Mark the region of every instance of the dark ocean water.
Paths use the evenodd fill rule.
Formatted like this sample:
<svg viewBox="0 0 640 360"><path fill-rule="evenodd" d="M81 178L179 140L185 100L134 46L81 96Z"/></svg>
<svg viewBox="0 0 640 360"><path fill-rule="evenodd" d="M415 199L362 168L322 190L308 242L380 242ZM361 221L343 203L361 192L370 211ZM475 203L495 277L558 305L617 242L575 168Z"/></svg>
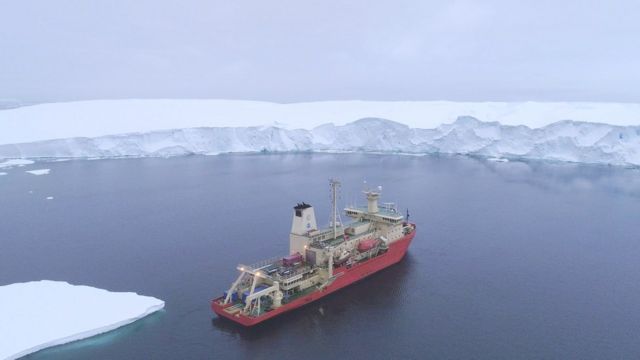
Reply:
<svg viewBox="0 0 640 360"><path fill-rule="evenodd" d="M42 279L62 280L117 291L134 291L166 300L166 310L111 333L36 353L32 359L399 359L553 359L640 359L640 171L600 166L511 162L495 163L462 157L302 154L297 155L239 155L158 159L75 161L41 164L12 169L0 179L0 285ZM287 253L292 206L303 200L314 205L319 222L326 223L329 213L329 177L336 177L343 181L342 199L345 204L361 198L362 181L383 186L383 201L395 201L402 210L408 207L419 231L404 261L340 292L255 328L247 329L217 318L209 309L209 299L220 294L236 277L235 265ZM33 176L23 170L51 167L51 175Z"/></svg>

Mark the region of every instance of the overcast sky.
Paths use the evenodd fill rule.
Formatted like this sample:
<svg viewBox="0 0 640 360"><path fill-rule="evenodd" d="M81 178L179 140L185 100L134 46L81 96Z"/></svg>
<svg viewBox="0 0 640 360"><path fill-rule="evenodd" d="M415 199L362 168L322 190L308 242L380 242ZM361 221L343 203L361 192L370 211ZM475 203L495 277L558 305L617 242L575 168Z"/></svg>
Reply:
<svg viewBox="0 0 640 360"><path fill-rule="evenodd" d="M439 1L340 1L136 0L8 0L0 3L0 97L32 102L106 98L224 98L264 100L282 102L347 99L380 100L420 100L511 101L520 100L637 102L640 97L640 1Z"/></svg>

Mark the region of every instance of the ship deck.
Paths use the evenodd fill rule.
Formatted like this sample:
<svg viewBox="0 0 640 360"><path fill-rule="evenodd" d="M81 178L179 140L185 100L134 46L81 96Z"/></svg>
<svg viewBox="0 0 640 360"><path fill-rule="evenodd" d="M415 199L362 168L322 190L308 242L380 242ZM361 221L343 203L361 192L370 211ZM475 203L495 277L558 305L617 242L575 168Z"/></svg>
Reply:
<svg viewBox="0 0 640 360"><path fill-rule="evenodd" d="M321 241L318 241L310 243L310 246L317 249L323 249L329 246L335 246L340 244L345 241L345 236L340 234L337 238L333 239L329 239Z"/></svg>
<svg viewBox="0 0 640 360"><path fill-rule="evenodd" d="M231 315L233 315L243 310L244 304L240 302L238 302L233 305L224 308L224 311Z"/></svg>
<svg viewBox="0 0 640 360"><path fill-rule="evenodd" d="M260 273L260 276L271 280L283 282L288 279L298 275L310 272L312 268L304 263L293 266L284 265L282 257L267 259L251 265L239 265L239 268L243 271L251 273Z"/></svg>

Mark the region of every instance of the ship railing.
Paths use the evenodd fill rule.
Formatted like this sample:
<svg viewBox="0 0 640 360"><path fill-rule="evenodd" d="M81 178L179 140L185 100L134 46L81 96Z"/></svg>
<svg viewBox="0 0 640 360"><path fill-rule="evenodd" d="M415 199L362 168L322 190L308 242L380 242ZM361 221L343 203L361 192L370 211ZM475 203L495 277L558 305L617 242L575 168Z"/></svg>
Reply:
<svg viewBox="0 0 640 360"><path fill-rule="evenodd" d="M301 266L290 273L286 275L282 275L278 273L274 274L272 278L278 281L285 281L295 276L309 272L312 268L309 266Z"/></svg>
<svg viewBox="0 0 640 360"><path fill-rule="evenodd" d="M391 202L385 202L381 203L378 203L378 208L392 212L397 212L397 207L395 203ZM366 204L354 204L352 205L346 206L345 209L351 209L363 211L367 211L368 209L368 205Z"/></svg>
<svg viewBox="0 0 640 360"><path fill-rule="evenodd" d="M279 265L282 260L282 257L274 257L272 258L260 261L256 263L249 265L239 265L238 267L241 271L245 271L253 273L253 272L261 270L270 266L274 264L278 264Z"/></svg>
<svg viewBox="0 0 640 360"><path fill-rule="evenodd" d="M359 238L376 233L377 229L373 228L371 228L361 233L355 234L356 235L352 235L346 234L350 237L348 238L353 238L357 237Z"/></svg>
<svg viewBox="0 0 640 360"><path fill-rule="evenodd" d="M396 204L391 203L383 203L378 205L378 210L380 214L384 214L392 216L396 216L401 215L397 210ZM352 210L365 214L368 214L368 205L356 205L345 208L345 211Z"/></svg>
<svg viewBox="0 0 640 360"><path fill-rule="evenodd" d="M381 203L378 205L379 209L385 210L392 213L398 213L397 208L395 203Z"/></svg>

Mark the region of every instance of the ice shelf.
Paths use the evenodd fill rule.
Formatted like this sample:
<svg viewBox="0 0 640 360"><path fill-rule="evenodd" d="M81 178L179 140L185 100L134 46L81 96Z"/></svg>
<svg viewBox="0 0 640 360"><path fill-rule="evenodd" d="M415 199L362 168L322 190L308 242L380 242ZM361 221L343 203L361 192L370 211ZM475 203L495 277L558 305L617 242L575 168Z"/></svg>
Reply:
<svg viewBox="0 0 640 360"><path fill-rule="evenodd" d="M17 166L24 159L48 159L170 156L243 152L360 152L420 155L425 154L460 154L505 160L523 159L640 166L640 104L592 103L541 103L375 102L345 101L289 104L220 100L96 100L96 101L44 104L0 111L0 159L14 159L0 163L0 167Z"/></svg>

